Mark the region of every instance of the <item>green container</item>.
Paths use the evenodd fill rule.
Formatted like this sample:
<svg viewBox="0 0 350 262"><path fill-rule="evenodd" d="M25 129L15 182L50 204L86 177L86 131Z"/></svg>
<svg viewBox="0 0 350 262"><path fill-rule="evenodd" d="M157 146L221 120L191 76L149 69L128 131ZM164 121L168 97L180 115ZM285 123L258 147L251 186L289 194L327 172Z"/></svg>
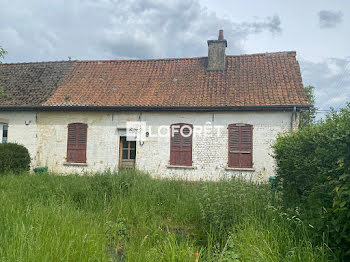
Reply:
<svg viewBox="0 0 350 262"><path fill-rule="evenodd" d="M48 171L48 167L36 167L35 169L34 167L34 172L37 173L47 173Z"/></svg>
<svg viewBox="0 0 350 262"><path fill-rule="evenodd" d="M274 189L277 187L277 183L276 178L275 176L270 176L269 179L270 185L271 183L271 188Z"/></svg>

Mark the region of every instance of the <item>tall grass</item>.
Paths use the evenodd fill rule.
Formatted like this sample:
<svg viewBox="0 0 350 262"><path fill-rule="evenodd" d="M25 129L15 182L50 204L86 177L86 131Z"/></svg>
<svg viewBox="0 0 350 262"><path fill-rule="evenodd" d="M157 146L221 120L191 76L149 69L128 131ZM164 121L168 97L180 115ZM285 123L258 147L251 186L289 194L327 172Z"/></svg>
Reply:
<svg viewBox="0 0 350 262"><path fill-rule="evenodd" d="M171 180L157 180L136 171L124 171L115 174L107 173L88 176L28 175L24 174L19 176L9 175L0 176L0 261L195 261L194 253L199 253L199 261L327 261L336 260L325 241L311 242L308 233L312 228L299 220L297 211L287 212L280 205L279 196L270 190L268 185L259 185L237 179L215 182L187 182Z"/></svg>

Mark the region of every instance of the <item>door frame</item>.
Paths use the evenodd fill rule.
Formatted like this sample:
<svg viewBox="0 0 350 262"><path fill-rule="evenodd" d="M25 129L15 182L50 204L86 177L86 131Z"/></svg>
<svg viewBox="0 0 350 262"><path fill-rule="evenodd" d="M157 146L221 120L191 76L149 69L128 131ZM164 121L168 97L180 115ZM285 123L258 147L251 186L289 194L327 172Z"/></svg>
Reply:
<svg viewBox="0 0 350 262"><path fill-rule="evenodd" d="M119 136L119 155L118 168L124 168L126 167L122 167L122 162L123 158L122 160L123 148L123 144L122 139L125 138L126 140L126 136ZM137 144L135 140L135 152L134 167L132 168L135 168L136 164L137 150L137 146L136 146ZM129 145L129 150L128 155L130 155L130 147ZM128 141L127 140L125 141L130 142L132 141Z"/></svg>

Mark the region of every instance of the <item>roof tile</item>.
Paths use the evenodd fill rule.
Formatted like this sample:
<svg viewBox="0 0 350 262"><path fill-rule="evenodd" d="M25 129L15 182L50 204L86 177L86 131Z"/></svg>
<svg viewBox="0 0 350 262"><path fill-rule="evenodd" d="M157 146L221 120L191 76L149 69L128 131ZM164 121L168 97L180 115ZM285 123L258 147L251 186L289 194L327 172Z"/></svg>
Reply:
<svg viewBox="0 0 350 262"><path fill-rule="evenodd" d="M60 62L46 62L28 63L6 64L0 64L0 106L30 106L39 105L45 102L54 92L58 87L63 78L64 78L71 69L74 62L72 61L64 61Z"/></svg>
<svg viewBox="0 0 350 262"><path fill-rule="evenodd" d="M299 65L295 57L296 52L286 52L231 56L227 56L227 71L206 71L207 57L170 59L144 60L114 60L36 63L28 64L0 65L0 83L14 99L0 99L0 105L87 106L105 106L188 107L251 106L286 105L309 105L303 88Z"/></svg>

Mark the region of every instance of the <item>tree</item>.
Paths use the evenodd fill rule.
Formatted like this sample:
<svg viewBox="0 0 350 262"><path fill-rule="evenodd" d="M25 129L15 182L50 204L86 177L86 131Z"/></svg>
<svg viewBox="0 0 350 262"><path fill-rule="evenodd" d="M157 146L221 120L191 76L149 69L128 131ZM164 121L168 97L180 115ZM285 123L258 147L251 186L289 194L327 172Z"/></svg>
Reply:
<svg viewBox="0 0 350 262"><path fill-rule="evenodd" d="M7 55L7 51L2 48L2 46L0 46L0 59L3 59L5 55L6 53ZM1 60L0 62L1 64Z"/></svg>
<svg viewBox="0 0 350 262"><path fill-rule="evenodd" d="M301 112L300 121L300 127L302 128L307 126L313 123L316 117L316 112L317 108L316 107L312 107L307 111L305 111ZM310 85L305 87L304 88L306 95L307 98L310 104L314 105L315 104L315 100L314 91L315 87Z"/></svg>

